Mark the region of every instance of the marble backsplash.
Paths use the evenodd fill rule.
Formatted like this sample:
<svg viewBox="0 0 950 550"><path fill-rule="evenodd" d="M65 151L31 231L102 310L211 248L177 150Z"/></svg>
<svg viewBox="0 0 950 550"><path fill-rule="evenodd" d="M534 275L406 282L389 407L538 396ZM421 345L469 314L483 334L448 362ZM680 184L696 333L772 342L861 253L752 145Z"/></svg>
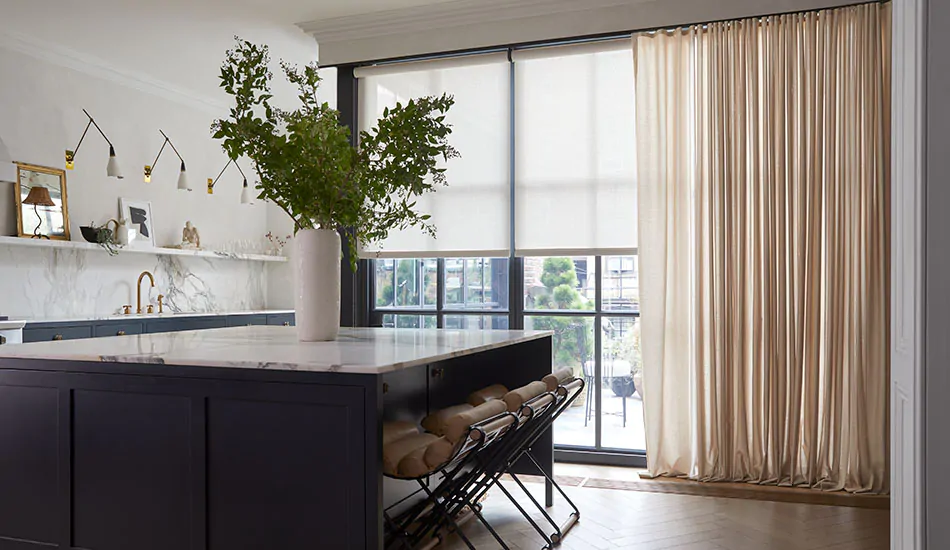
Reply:
<svg viewBox="0 0 950 550"><path fill-rule="evenodd" d="M0 244L0 314L15 319L54 320L60 318L103 317L119 313L123 305L136 303L136 280L142 271L149 270L155 276L155 288L149 288L147 276L142 285L142 302L156 304L158 293L165 296L166 312L220 312L264 309L266 285L265 265L261 262L197 257L123 253L113 256L97 250L33 248Z"/></svg>

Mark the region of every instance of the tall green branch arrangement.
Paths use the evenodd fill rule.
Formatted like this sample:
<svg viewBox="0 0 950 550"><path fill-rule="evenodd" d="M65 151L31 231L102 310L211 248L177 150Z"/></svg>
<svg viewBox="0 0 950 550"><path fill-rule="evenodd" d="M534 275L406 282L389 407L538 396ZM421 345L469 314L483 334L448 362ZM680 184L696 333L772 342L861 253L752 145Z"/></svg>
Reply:
<svg viewBox="0 0 950 550"><path fill-rule="evenodd" d="M340 122L340 114L316 97L321 79L316 63L301 68L283 61L279 64L284 75L298 90L299 107L289 112L273 104L269 49L236 37L236 46L228 51L220 73L220 85L235 101L227 119L216 120L212 125L213 138L221 140L224 151L233 160L246 156L251 160L260 180L256 187L261 198L272 201L293 219L296 231L319 228L345 231L349 237L350 257L355 269L358 246L378 243L394 231L415 227L435 238L436 230L428 214L417 212L417 198L446 184L444 167L439 163L460 156L447 140L452 130L444 118L455 100L450 96L416 98L386 109L372 130L359 132L358 147L350 143L350 130Z"/></svg>

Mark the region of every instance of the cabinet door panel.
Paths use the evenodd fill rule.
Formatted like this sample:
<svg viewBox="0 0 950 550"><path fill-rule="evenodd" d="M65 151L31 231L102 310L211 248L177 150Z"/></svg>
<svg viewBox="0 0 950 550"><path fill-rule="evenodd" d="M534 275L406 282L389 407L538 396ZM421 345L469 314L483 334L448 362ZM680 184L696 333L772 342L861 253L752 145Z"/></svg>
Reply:
<svg viewBox="0 0 950 550"><path fill-rule="evenodd" d="M146 333L154 333L171 332L191 330L197 330L226 327L227 323L225 317L198 317L194 318L168 319L153 321L146 324Z"/></svg>
<svg viewBox="0 0 950 550"><path fill-rule="evenodd" d="M78 325L76 326L48 327L44 328L32 328L28 327L24 329L23 334L24 342L37 342L91 338L93 334L93 329L91 325Z"/></svg>
<svg viewBox="0 0 950 550"><path fill-rule="evenodd" d="M95 336L98 337L119 336L141 334L145 328L141 322L132 322L126 323L122 323L110 323L97 325L95 328Z"/></svg>
<svg viewBox="0 0 950 550"><path fill-rule="evenodd" d="M293 313L288 313L284 314L269 314L267 317L267 325L287 326L291 326L295 325L295 317Z"/></svg>
<svg viewBox="0 0 950 550"><path fill-rule="evenodd" d="M267 315L233 315L226 318L227 326L231 327L240 326L265 325L267 324Z"/></svg>

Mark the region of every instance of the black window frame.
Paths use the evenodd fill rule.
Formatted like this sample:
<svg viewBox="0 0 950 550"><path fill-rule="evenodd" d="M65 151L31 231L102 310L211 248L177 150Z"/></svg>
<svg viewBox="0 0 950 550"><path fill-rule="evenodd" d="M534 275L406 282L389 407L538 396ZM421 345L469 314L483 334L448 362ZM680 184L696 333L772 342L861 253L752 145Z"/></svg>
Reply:
<svg viewBox="0 0 950 550"><path fill-rule="evenodd" d="M620 317L639 318L639 310L605 310L602 297L603 285L603 256L595 254L595 309L590 311L544 310L527 310L522 299L524 290L524 258L515 255L514 243L515 239L515 88L516 84L514 63L510 54L513 48L507 48L509 55L510 79L509 107L510 154L509 189L510 249L508 259L508 308L492 310L466 308L458 309L447 308L445 302L445 258L437 258L437 302L435 308L376 308L375 260L360 259L356 273L351 270L346 257L343 262L341 323L345 326L382 327L384 314L436 316L436 328L444 328L446 315L469 315L473 316L508 315L508 330L523 330L525 316L573 316L594 318L595 406L597 411L601 411L603 382L602 349L603 319ZM594 414L595 424L595 447L555 446L556 460L567 462L646 467L645 450L616 449L602 446L603 430L601 414ZM359 83L352 72L356 65L338 66L337 87L341 122L350 127L353 141L358 132L359 100ZM416 258L422 260L434 258Z"/></svg>

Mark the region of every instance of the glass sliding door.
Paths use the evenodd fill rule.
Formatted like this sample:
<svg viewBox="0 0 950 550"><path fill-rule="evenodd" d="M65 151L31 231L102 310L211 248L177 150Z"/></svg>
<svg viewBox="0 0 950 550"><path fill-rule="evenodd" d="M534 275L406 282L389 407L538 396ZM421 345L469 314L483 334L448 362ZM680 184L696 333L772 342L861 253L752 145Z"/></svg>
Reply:
<svg viewBox="0 0 950 550"><path fill-rule="evenodd" d="M629 452L642 452L645 448L645 432L643 420L641 367L639 348L639 294L636 255L620 256L524 257L524 329L549 330L554 332L554 368L571 367L576 375L585 378L587 390L559 420L555 428L555 443L561 447Z"/></svg>

